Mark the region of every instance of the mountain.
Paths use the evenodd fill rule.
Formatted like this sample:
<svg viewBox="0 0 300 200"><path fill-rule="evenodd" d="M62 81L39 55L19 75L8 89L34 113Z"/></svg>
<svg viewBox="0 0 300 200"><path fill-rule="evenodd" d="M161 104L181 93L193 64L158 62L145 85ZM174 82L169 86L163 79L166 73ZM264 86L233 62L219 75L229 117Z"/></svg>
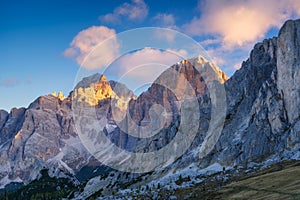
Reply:
<svg viewBox="0 0 300 200"><path fill-rule="evenodd" d="M219 182L225 182L240 173L254 173L268 166L288 160L300 159L300 105L300 20L288 20L281 29L278 36L258 43L254 47L248 59L242 63L241 68L229 79L218 67L201 58L188 59L174 65L160 75L150 88L137 97L125 85L112 81L108 81L103 75L97 74L83 79L65 100L52 95L39 97L28 108L12 109L10 113L0 110L0 188L12 182L21 182L27 184L41 176L40 171L47 168L50 177L65 178L71 179L74 185L73 198L84 199L91 195L104 196L114 195L119 197L134 196L157 199L184 189ZM94 157L103 159L103 154L92 156L82 142L81 130L96 138L88 129L78 129L76 120L81 119L77 114L91 109L95 112L95 117L103 129L103 133L116 145L129 152L140 153L158 151L173 141L179 131L186 133L191 126L196 133L189 147L173 149L173 152L183 151L184 155L178 154L171 158L158 157L155 161L168 167L156 167L146 173L135 173L121 172L105 166ZM126 166L122 169L129 172L130 166L123 164L133 158L121 156L107 161L118 166ZM196 109L196 120L184 120L182 112L186 109ZM220 107L215 107L214 94L223 98L225 104ZM209 134L222 130L216 144L206 141L207 135L209 141L215 139ZM192 102L185 103L185 97L195 97L199 111ZM217 119L213 130L210 129L210 122L217 115ZM211 84L217 85L217 94L212 93ZM95 143L106 146L105 142L99 139ZM195 119L189 111L185 117ZM204 146L211 151L202 151ZM218 87L224 88L224 95ZM147 127L137 129L136 125ZM152 169L150 162L146 169ZM215 71L212 75L208 69ZM87 126L92 122L86 121ZM150 136L142 138L136 136ZM173 164L168 163L169 158Z"/></svg>

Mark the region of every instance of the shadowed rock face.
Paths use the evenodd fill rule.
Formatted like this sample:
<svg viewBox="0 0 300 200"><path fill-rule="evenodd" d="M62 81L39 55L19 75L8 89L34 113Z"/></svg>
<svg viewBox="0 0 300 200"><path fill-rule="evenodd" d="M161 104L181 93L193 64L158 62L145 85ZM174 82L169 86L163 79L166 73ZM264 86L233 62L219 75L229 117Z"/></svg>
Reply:
<svg viewBox="0 0 300 200"><path fill-rule="evenodd" d="M228 165L237 164L243 164L247 165L250 162L261 162L268 158L271 158L279 160L284 158L288 159L292 157L297 158L297 153L300 147L299 132L299 101L300 95L299 91L300 49L299 51L300 20L294 21L287 21L279 32L278 38L267 39L260 43L256 44L251 52L249 59L243 63L241 69L236 72L225 84L227 94L228 108L226 120L223 132L215 149L208 158L211 162L218 161Z"/></svg>
<svg viewBox="0 0 300 200"><path fill-rule="evenodd" d="M16 133L20 128L21 127L24 120L24 116L25 108L19 108L21 109L13 108L9 114L9 115L4 111L1 112L1 117L2 129L0 129L0 145L4 143L9 139L15 135Z"/></svg>
<svg viewBox="0 0 300 200"><path fill-rule="evenodd" d="M255 45L248 60L243 63L241 68L228 81L225 74L219 69L203 60L193 59L176 64L170 68L187 79L196 94L200 107L200 126L194 142L186 153L168 168L178 168L189 165L192 161L201 167L217 162L224 165L248 164L252 162L261 162L271 158L279 160L285 158L296 158L300 148L300 123L299 119L300 109L300 65L300 32L300 20L286 22L280 32L278 38L267 39ZM159 149L170 142L176 133L179 123L180 109L179 102L181 95L185 95L184 82L174 82L172 88L180 92L176 95L169 89L164 87L160 84L154 83L148 90L137 97L125 86L112 81L107 81L100 73L83 79L69 97L63 100L52 95L43 96L34 101L28 108L12 109L10 113L0 110L0 181L6 177L12 180L19 180L27 182L36 178L40 170L44 167L49 168L52 175L60 176L67 173L76 174L82 167L95 162L81 143L75 129L72 113L72 95L95 107L97 114L106 124L104 130L110 139L119 146L129 151L151 151ZM205 83L210 80L204 80L202 74L195 70L193 62L212 66L216 70L221 83L225 82L227 109L225 124L220 138L212 152L203 159L199 159L198 155L201 144L209 127L211 108L210 94ZM173 113L159 133L149 139L140 139L129 135L117 127L113 119L111 108L112 104L117 106L121 111L128 108L131 117L136 124L144 126L151 122L150 108L156 104L162 105L168 113ZM175 78L171 76L163 80L169 83ZM123 125L129 129L128 121L124 120ZM128 106L124 107L123 102L129 102ZM0 182L0 187L5 184Z"/></svg>
<svg viewBox="0 0 300 200"><path fill-rule="evenodd" d="M292 122L299 118L300 110L300 57L300 20L294 21L291 20L286 22L280 31L278 39L278 45L277 60L278 72L277 76L278 84L278 88L280 92L284 97L284 101L286 108L289 121Z"/></svg>
<svg viewBox="0 0 300 200"><path fill-rule="evenodd" d="M0 132L6 122L8 118L8 114L9 115L7 111L3 110L0 110Z"/></svg>

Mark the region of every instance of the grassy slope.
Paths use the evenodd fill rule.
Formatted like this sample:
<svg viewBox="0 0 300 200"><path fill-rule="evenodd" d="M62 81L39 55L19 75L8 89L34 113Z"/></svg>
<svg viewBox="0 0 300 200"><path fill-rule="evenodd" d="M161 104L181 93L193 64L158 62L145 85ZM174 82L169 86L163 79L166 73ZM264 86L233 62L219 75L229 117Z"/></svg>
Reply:
<svg viewBox="0 0 300 200"><path fill-rule="evenodd" d="M287 162L279 163L272 166L250 177L239 177L239 180L224 186L219 190L213 190L208 192L204 192L197 186L189 188L184 191L177 191L175 195L180 197L184 197L189 192L189 199L253 199L251 200L259 199L291 199L300 200L300 162L298 161Z"/></svg>
<svg viewBox="0 0 300 200"><path fill-rule="evenodd" d="M224 199L300 199L300 165L290 166L280 171L274 172L269 173L246 179L226 186L215 195L215 198Z"/></svg>

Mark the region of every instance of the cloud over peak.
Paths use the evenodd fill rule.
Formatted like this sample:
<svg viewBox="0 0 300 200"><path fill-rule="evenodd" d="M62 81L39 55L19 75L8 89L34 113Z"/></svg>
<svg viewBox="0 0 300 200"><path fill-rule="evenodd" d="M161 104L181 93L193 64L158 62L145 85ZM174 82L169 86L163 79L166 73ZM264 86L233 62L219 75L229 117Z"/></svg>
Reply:
<svg viewBox="0 0 300 200"><path fill-rule="evenodd" d="M74 57L79 65L81 65L87 69L96 69L105 67L111 62L113 58L119 54L119 45L117 41L116 34L115 30L104 26L93 26L89 28L81 31L74 37L74 38L70 44L70 48L66 49L63 53L64 56L69 57ZM101 47L95 48L97 45L101 45ZM88 55L88 59L86 61L85 59Z"/></svg>
<svg viewBox="0 0 300 200"><path fill-rule="evenodd" d="M267 0L263 1L259 0L246 0L242 1L236 0L207 0L200 3L199 8L201 13L201 17L196 17L189 23L183 26L187 33L193 36L207 35L212 34L222 39L223 46L227 48L231 48L236 46L240 47L253 42L265 36L268 30L273 27L280 27L283 21L291 17L296 13L300 14L300 5L299 1L288 0L284 1L280 0Z"/></svg>

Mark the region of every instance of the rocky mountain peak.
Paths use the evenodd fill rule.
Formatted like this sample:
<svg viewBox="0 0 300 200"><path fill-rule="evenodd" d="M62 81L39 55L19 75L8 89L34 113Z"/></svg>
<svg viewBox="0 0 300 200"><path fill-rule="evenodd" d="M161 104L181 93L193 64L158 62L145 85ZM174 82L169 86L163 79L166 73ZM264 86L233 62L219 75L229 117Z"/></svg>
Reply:
<svg viewBox="0 0 300 200"><path fill-rule="evenodd" d="M99 103L106 100L113 100L113 104L121 110L126 111L128 103L131 99L135 97L132 91L131 91L123 84L113 81L108 81L104 75L96 74L85 78L77 84L71 95L72 99L78 103L82 102L90 106L102 106Z"/></svg>
<svg viewBox="0 0 300 200"><path fill-rule="evenodd" d="M63 100L67 98L64 96L62 91L59 91L58 94L54 91L51 95L58 98L59 100L63 101Z"/></svg>
<svg viewBox="0 0 300 200"><path fill-rule="evenodd" d="M96 74L95 76L92 76L87 79L86 78L79 82L73 92L72 98L79 102L85 102L91 106L96 106L100 100L106 99L109 98L115 98L116 96L113 91L109 83L104 75L100 75Z"/></svg>

